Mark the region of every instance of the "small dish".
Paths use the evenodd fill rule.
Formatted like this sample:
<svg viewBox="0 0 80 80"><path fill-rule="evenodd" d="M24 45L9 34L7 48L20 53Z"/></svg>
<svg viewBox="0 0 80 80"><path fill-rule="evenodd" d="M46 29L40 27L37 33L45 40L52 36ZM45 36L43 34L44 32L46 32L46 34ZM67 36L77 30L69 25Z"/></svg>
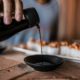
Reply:
<svg viewBox="0 0 80 80"><path fill-rule="evenodd" d="M27 64L36 70L39 71L45 72L54 70L55 69L60 66L63 62L63 59L55 56L49 55L31 55L33 56L29 56L24 59L25 63Z"/></svg>

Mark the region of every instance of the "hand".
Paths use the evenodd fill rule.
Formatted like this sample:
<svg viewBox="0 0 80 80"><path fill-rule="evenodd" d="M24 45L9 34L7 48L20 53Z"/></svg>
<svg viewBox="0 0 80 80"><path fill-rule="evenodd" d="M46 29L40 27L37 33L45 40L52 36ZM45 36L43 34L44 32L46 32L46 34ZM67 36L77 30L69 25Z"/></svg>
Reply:
<svg viewBox="0 0 80 80"><path fill-rule="evenodd" d="M0 0L0 15L0 16L4 15L3 16L4 23L8 25L11 24L12 20L13 15L12 17L13 12L14 14L14 16L17 21L21 21L23 16L23 10L22 1L20 0ZM3 12L1 12L2 9L1 8L3 7ZM3 5L2 6L2 4L3 4Z"/></svg>

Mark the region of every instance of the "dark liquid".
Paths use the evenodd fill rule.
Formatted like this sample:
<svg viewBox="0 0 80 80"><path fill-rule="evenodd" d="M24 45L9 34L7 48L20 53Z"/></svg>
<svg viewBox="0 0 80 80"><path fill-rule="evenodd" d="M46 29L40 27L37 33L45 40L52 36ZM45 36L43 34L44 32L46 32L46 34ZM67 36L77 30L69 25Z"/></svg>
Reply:
<svg viewBox="0 0 80 80"><path fill-rule="evenodd" d="M34 64L41 66L39 65L47 66L52 64L49 62L43 61L45 62L40 62ZM43 63L43 64L42 65L42 63Z"/></svg>
<svg viewBox="0 0 80 80"><path fill-rule="evenodd" d="M40 27L41 26L37 25L38 31L39 31L40 39L41 51L41 56L42 54L43 55L42 46L42 42L41 33ZM43 56L42 56L42 61L43 60ZM42 63L43 63L44 62L42 62Z"/></svg>
<svg viewBox="0 0 80 80"><path fill-rule="evenodd" d="M41 49L42 61L35 64L37 65L41 66L39 65L45 66L52 65L52 63L44 60L44 57L42 49L42 42L41 33L40 26L38 24L37 27L39 32L40 38Z"/></svg>

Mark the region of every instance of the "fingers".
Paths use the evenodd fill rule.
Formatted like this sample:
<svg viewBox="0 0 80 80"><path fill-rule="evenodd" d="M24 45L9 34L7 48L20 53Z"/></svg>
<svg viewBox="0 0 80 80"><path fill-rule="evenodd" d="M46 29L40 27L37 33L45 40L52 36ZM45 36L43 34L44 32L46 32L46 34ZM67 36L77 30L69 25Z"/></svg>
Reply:
<svg viewBox="0 0 80 80"><path fill-rule="evenodd" d="M12 5L11 0L3 0L4 8L4 23L8 25L9 24L12 22L11 14L12 10Z"/></svg>
<svg viewBox="0 0 80 80"><path fill-rule="evenodd" d="M21 20L23 17L23 6L21 0L15 0L15 18L17 21L21 21Z"/></svg>
<svg viewBox="0 0 80 80"><path fill-rule="evenodd" d="M5 24L8 24L6 25L11 24L13 16L12 17L13 12L15 14L15 18L17 21L21 21L23 17L23 6L21 0L0 0L0 16L4 16L4 20L3 18ZM1 11L1 2L3 2L3 6L4 10L3 8L3 14Z"/></svg>

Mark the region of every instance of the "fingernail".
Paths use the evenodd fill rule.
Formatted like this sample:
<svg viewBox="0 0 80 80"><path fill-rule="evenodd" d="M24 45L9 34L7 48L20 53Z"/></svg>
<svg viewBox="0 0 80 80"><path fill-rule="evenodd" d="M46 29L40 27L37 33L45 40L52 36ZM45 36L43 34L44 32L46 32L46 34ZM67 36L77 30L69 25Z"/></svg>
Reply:
<svg viewBox="0 0 80 80"><path fill-rule="evenodd" d="M22 20L22 16L17 15L16 17L15 17L17 21L21 21Z"/></svg>
<svg viewBox="0 0 80 80"><path fill-rule="evenodd" d="M4 18L4 23L8 25L11 24L12 20L9 18Z"/></svg>

